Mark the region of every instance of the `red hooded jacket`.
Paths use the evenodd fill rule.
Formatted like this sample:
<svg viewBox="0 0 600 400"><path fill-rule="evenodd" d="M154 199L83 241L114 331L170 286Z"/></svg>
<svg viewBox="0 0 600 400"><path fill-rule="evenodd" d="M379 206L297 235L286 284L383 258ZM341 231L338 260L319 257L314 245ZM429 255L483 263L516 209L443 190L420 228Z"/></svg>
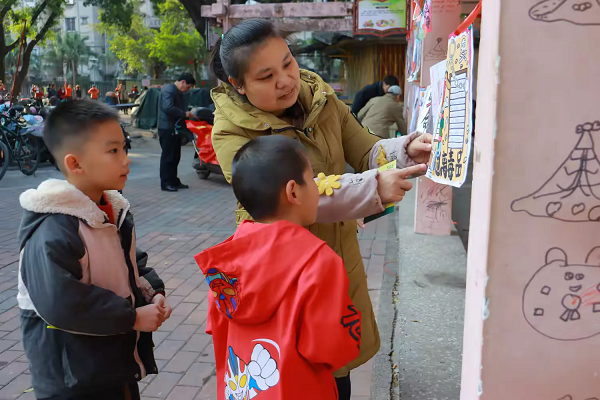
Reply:
<svg viewBox="0 0 600 400"><path fill-rule="evenodd" d="M312 399L337 399L337 392L333 372L359 356L361 315L352 304L348 293L349 283L342 260L331 248L304 228L286 221L268 225L245 221L240 226L235 235L224 242L195 256L196 261L205 275L210 288L207 333L213 335L214 350L217 370L218 400Z"/></svg>

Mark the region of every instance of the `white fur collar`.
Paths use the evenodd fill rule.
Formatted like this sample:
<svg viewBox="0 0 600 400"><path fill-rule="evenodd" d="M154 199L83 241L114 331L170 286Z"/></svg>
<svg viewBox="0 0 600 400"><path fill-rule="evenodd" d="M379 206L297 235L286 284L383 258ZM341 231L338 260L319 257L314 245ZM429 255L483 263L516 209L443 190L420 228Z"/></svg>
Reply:
<svg viewBox="0 0 600 400"><path fill-rule="evenodd" d="M29 211L39 213L62 214L73 216L83 220L89 225L93 227L101 227L104 223L107 217L105 213L89 198L66 180L50 179L41 183L37 189L30 189L21 194L20 201L22 208ZM115 218L119 218L123 209L123 217L128 210L130 206L128 201L117 191L110 191L104 192L113 207ZM122 221L116 221L119 227Z"/></svg>

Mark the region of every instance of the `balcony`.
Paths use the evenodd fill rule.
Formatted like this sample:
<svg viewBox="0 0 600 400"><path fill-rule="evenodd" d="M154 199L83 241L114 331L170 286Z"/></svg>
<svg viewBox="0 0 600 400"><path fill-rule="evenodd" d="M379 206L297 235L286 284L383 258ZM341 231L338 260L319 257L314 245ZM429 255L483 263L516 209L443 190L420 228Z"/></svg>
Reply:
<svg viewBox="0 0 600 400"><path fill-rule="evenodd" d="M159 29L161 25L161 21L160 18L156 17L145 17L143 21L144 25L145 26L152 29Z"/></svg>

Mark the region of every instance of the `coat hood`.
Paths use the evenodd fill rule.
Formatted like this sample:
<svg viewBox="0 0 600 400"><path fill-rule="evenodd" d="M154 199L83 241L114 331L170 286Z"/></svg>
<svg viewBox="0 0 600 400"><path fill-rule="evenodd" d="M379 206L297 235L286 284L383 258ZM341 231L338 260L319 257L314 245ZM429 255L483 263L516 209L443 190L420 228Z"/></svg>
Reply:
<svg viewBox="0 0 600 400"><path fill-rule="evenodd" d="M294 287L302 272L321 248L327 245L304 228L286 221L282 221L269 225L246 221L240 225L235 235L224 242L202 252L195 256L195 260L203 271L219 311L233 321L246 325L256 325L265 322L274 314L282 300Z"/></svg>
<svg viewBox="0 0 600 400"><path fill-rule="evenodd" d="M49 214L60 214L72 216L82 220L92 227L97 228L105 226L108 220L107 215L88 197L74 186L65 180L50 179L41 183L37 189L30 189L21 194L19 199L21 207L25 210L21 224L19 235L21 249L25 242ZM110 190L104 193L112 205L115 217L117 221L117 228L121 225L130 206L129 202L117 191Z"/></svg>
<svg viewBox="0 0 600 400"><path fill-rule="evenodd" d="M216 114L221 114L234 125L240 128L258 131L265 131L272 128L273 130L289 128L289 124L270 113L261 110L253 106L230 85L222 82L221 85L211 90L211 96L215 104ZM334 90L322 80L320 76L312 72L305 70L300 70L301 87L300 88L299 99L304 109L309 114L305 124L307 126L311 124L315 121L320 111L325 104L327 96L335 96Z"/></svg>

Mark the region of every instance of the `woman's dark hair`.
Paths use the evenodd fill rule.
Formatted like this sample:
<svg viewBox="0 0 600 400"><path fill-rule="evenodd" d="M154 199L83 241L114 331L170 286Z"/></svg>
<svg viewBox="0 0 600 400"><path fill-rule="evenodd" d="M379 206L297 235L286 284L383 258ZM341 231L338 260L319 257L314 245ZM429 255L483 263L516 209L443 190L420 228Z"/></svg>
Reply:
<svg viewBox="0 0 600 400"><path fill-rule="evenodd" d="M309 164L307 153L302 145L293 139L280 135L271 135L257 138L246 143L236 154L232 163L232 179L231 183L236 197L240 203L254 219L259 221L276 215L278 211L281 192L286 186L289 181L293 180L300 185L306 184L303 175Z"/></svg>
<svg viewBox="0 0 600 400"><path fill-rule="evenodd" d="M287 39L289 33L281 30L271 21L263 19L244 21L233 27L222 36L217 42L213 50L210 65L211 69L218 79L229 84L229 76L242 84L243 78L247 68L247 61L254 50L270 38L280 38Z"/></svg>

